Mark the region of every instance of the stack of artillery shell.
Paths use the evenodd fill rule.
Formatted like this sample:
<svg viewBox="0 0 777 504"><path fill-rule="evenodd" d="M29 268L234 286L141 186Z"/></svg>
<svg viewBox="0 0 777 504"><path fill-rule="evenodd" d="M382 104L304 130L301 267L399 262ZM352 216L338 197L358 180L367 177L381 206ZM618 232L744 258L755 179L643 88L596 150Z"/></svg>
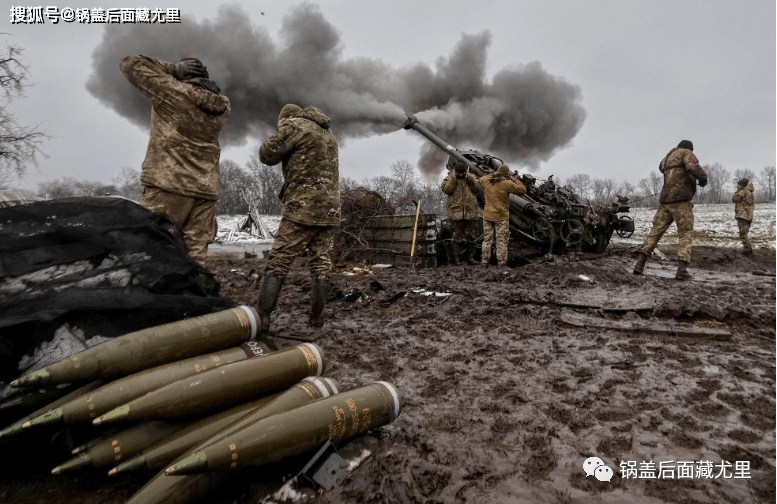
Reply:
<svg viewBox="0 0 777 504"><path fill-rule="evenodd" d="M289 349L271 353L260 359L250 359L225 365L175 382L135 399L104 414L92 421L96 425L128 420L143 421L175 418L203 414L225 406L257 397L264 394L288 388L308 376L319 376L326 370L323 352L317 345L306 343Z"/></svg>
<svg viewBox="0 0 777 504"><path fill-rule="evenodd" d="M337 383L328 378L307 378L285 392L278 395L274 400L246 415L220 430L208 432L204 430L198 431L197 442L180 451L180 446L173 444L173 449L168 449L165 458L171 461L170 455L174 450L179 458L173 462L180 462L189 452L190 447L196 445L195 452L265 418L272 418L284 412L293 411L300 406L330 397L338 393ZM188 475L167 476L163 470L134 495L126 504L186 503L206 496L225 480L225 472L211 472ZM160 467L161 458L157 458L154 467ZM117 468L133 463L130 461Z"/></svg>
<svg viewBox="0 0 777 504"><path fill-rule="evenodd" d="M180 380L221 366L255 357L262 357L270 354L266 347L256 346L248 347L244 344L236 347L155 367L111 382L85 395L81 396L47 411L43 414L33 417L23 425L25 429L52 424L73 424L83 422L92 422L96 417L143 395ZM260 353L254 350L261 349Z"/></svg>
<svg viewBox="0 0 777 504"><path fill-rule="evenodd" d="M238 345L256 338L258 316L253 308L242 306L236 308L137 331L100 344L22 377L12 382L11 386L42 386L52 384L82 382L100 379L113 379L156 366Z"/></svg>

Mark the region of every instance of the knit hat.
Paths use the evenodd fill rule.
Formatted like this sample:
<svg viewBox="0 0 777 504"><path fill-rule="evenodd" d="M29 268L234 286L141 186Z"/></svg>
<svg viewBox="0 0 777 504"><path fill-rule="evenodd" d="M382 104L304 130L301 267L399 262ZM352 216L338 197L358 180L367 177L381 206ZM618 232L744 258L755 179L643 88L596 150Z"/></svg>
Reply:
<svg viewBox="0 0 777 504"><path fill-rule="evenodd" d="M497 169L497 173L505 177L509 176L510 170L509 171L509 166L503 164Z"/></svg>
<svg viewBox="0 0 777 504"><path fill-rule="evenodd" d="M456 172L460 174L465 172L467 169L467 165L460 161L455 164L454 168Z"/></svg>
<svg viewBox="0 0 777 504"><path fill-rule="evenodd" d="M688 140L682 140L678 145L677 147L687 149L693 151L694 147L692 142Z"/></svg>
<svg viewBox="0 0 777 504"><path fill-rule="evenodd" d="M749 184L749 179L745 178L743 178L738 181L738 185L742 186L743 187L747 187Z"/></svg>

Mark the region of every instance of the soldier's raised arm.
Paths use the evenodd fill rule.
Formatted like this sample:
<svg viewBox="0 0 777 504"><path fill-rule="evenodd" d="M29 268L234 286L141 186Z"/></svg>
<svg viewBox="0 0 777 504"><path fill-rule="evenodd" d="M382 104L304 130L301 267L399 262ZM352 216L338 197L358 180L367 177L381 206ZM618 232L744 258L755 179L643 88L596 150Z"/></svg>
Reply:
<svg viewBox="0 0 777 504"><path fill-rule="evenodd" d="M448 174L442 183L441 188L443 193L450 196L454 193L458 183L454 170L450 170Z"/></svg>
<svg viewBox="0 0 777 504"><path fill-rule="evenodd" d="M520 195L527 193L525 187L521 181L511 177L506 180L509 185L509 189L508 192Z"/></svg>
<svg viewBox="0 0 777 504"><path fill-rule="evenodd" d="M167 61L159 60L143 55L136 55L123 58L120 63L120 69L129 82L140 91L155 104L165 99L170 93L171 85L175 80L174 74L175 70L175 64Z"/></svg>
<svg viewBox="0 0 777 504"><path fill-rule="evenodd" d="M259 156L262 163L269 166L274 166L283 160L293 149L295 145L294 137L297 132L297 128L291 121L285 121L278 129L276 133L265 141L260 147Z"/></svg>
<svg viewBox="0 0 777 504"><path fill-rule="evenodd" d="M478 179L472 174L468 172L466 179L467 184L469 188L473 193L478 194L482 194L483 190L482 186L478 183Z"/></svg>
<svg viewBox="0 0 777 504"><path fill-rule="evenodd" d="M684 161L686 172L699 181L701 186L706 185L707 179L707 174L701 167L697 158L693 152L686 149L683 155L683 163Z"/></svg>

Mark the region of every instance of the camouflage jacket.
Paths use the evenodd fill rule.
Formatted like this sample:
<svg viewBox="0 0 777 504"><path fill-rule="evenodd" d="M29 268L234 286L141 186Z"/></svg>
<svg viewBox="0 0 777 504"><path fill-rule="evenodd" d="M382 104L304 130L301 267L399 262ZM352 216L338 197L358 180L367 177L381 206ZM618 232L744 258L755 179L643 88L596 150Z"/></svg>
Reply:
<svg viewBox="0 0 777 504"><path fill-rule="evenodd" d="M143 93L152 102L150 137L140 179L143 186L150 186L181 195L212 200L217 200L219 191L219 169L220 147L218 139L223 126L231 111L230 103L227 97L175 79L173 75L174 64L140 55L122 58L119 68L130 83Z"/></svg>
<svg viewBox="0 0 777 504"><path fill-rule="evenodd" d="M497 222L509 219L509 194L512 193L520 195L525 194L526 190L522 182L511 177L506 178L498 174L494 173L478 179L478 183L484 194L485 198L485 206L483 212L483 219L487 221Z"/></svg>
<svg viewBox="0 0 777 504"><path fill-rule="evenodd" d="M659 170L664 176L664 181L660 196L660 203L665 204L692 200L696 192L696 180L706 181L708 175L700 166L697 158L691 150L680 148L673 148L659 164Z"/></svg>
<svg viewBox="0 0 777 504"><path fill-rule="evenodd" d="M734 194L732 200L735 204L735 218L741 218L749 222L752 222L754 209L754 186L750 184L746 187L742 188L738 185L737 190Z"/></svg>
<svg viewBox="0 0 777 504"><path fill-rule="evenodd" d="M279 196L283 205L283 217L299 224L321 226L332 226L340 224L339 164L337 140L331 131L329 118L319 110L313 107L308 107L300 112L280 122L277 132L265 141L260 148L260 159L262 163L272 166L282 161L284 184Z"/></svg>
<svg viewBox="0 0 777 504"><path fill-rule="evenodd" d="M480 192L476 177L472 173L467 173L465 179L458 179L454 170L450 170L449 174L444 180L441 187L442 191L448 196L446 203L448 220L475 220L478 216L478 206L475 194Z"/></svg>

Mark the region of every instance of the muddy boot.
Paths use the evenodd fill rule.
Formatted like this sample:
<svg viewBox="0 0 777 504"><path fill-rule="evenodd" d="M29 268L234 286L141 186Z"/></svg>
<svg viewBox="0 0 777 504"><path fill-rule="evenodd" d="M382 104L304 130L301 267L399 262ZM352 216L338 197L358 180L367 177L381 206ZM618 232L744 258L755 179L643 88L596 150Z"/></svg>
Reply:
<svg viewBox="0 0 777 504"><path fill-rule="evenodd" d="M447 259L447 263L449 266L454 265L454 255L452 246L451 242L447 241L444 241L443 243L446 254Z"/></svg>
<svg viewBox="0 0 777 504"><path fill-rule="evenodd" d="M634 267L633 272L634 274L639 275L643 274L644 269L647 259L647 255L643 253L640 253L639 256L638 260Z"/></svg>
<svg viewBox="0 0 777 504"><path fill-rule="evenodd" d="M277 350L275 343L269 338L270 316L276 305L279 294L285 278L281 276L264 276L260 284L257 305L257 312L260 318L260 330L257 339L264 341L272 348Z"/></svg>
<svg viewBox="0 0 777 504"><path fill-rule="evenodd" d="M324 276L317 276L312 279L311 294L311 312L309 322L310 326L314 328L319 328L323 326L324 322L324 310L330 290L331 286L329 279Z"/></svg>
<svg viewBox="0 0 777 504"><path fill-rule="evenodd" d="M691 278L690 274L687 271L688 261L679 261L679 263L675 278L675 279L680 280L687 280Z"/></svg>
<svg viewBox="0 0 777 504"><path fill-rule="evenodd" d="M476 265L480 263L475 259L476 247L476 243L466 243L466 259L468 265Z"/></svg>
<svg viewBox="0 0 777 504"><path fill-rule="evenodd" d="M452 264L457 266L461 264L460 257L462 250L458 243L453 243L451 244L452 252Z"/></svg>

